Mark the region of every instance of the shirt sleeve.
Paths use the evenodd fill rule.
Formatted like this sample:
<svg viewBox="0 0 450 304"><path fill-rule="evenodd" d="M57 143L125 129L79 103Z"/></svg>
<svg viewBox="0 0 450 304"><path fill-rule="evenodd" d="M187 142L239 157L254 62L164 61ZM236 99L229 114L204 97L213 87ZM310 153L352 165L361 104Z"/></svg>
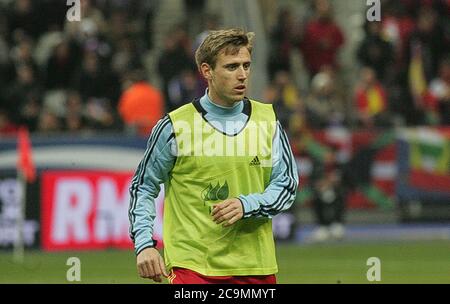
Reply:
<svg viewBox="0 0 450 304"><path fill-rule="evenodd" d="M247 195L241 195L238 197L242 203L244 211L244 218L252 217L266 217L271 218L277 214L290 208L295 199L299 180L296 163L286 134L279 122L277 122L277 128L274 136L272 153L273 165L272 171L270 179L270 183L263 193L255 193Z"/></svg>
<svg viewBox="0 0 450 304"><path fill-rule="evenodd" d="M129 191L130 193L130 201L128 213L130 222L129 233L132 240L134 242L136 254L146 248L155 246L155 241L152 239L154 222L156 215L155 204L154 200L159 195L160 189L160 185L167 181L169 174L173 167L176 159L176 152L174 154L175 140L172 123L167 115L154 126L148 141L144 156L140 162L133 177Z"/></svg>

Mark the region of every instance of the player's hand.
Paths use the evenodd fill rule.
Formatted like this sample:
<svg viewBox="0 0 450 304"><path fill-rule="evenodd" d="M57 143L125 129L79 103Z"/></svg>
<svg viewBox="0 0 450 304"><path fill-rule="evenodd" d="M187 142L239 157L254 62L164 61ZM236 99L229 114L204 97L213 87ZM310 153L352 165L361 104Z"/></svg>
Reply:
<svg viewBox="0 0 450 304"><path fill-rule="evenodd" d="M233 224L243 217L243 207L239 199L235 198L230 198L232 199L227 199L222 202L218 204L214 205L211 215L213 216L213 220L218 224L224 223L223 226L225 227L229 226Z"/></svg>
<svg viewBox="0 0 450 304"><path fill-rule="evenodd" d="M143 278L147 278L151 279L156 282L162 282L161 276L168 277L168 276L163 259L157 249L153 248L146 248L139 253L137 257L137 267L139 275Z"/></svg>

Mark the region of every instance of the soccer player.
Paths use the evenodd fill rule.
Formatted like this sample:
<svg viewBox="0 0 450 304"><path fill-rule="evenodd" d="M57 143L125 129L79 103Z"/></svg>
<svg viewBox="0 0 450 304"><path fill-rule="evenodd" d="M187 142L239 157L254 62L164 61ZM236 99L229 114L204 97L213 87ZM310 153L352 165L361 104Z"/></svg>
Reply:
<svg viewBox="0 0 450 304"><path fill-rule="evenodd" d="M152 130L144 156L137 169L130 188L131 199L129 209L130 235L135 245L138 273L142 277L162 283L162 276L168 277L170 283L276 283L277 266L271 218L290 207L294 201L298 184L298 175L295 162L286 134L277 120L272 105L245 98L250 73L253 33L237 29L211 31L197 50L195 56L199 71L207 81L208 87L203 96L171 112L159 121ZM154 200L160 192L160 183L165 185L164 219L163 224L164 258L159 254L152 236L155 213Z"/></svg>

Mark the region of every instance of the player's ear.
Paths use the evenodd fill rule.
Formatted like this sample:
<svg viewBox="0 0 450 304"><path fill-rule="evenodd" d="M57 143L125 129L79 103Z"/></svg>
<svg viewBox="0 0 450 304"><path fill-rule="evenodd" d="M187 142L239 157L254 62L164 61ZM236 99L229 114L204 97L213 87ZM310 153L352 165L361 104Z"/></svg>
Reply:
<svg viewBox="0 0 450 304"><path fill-rule="evenodd" d="M212 74L211 76L212 70L211 66L207 63L202 63L200 66L201 73L206 80L211 80L212 78Z"/></svg>

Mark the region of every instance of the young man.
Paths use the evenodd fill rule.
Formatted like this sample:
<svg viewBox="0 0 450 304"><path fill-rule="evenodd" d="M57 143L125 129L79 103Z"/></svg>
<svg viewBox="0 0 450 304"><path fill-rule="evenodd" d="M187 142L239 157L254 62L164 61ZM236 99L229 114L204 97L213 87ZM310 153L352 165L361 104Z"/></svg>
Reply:
<svg viewBox="0 0 450 304"><path fill-rule="evenodd" d="M289 208L295 198L298 182L298 176L294 158L286 135L276 118L272 106L247 99L245 93L249 80L253 34L237 29L211 31L196 51L196 62L201 73L209 84L204 96L169 113L153 128L144 157L138 167L130 188L131 198L129 212L131 237L134 242L139 276L161 282L164 275L173 283L276 283L275 274L278 270L276 260L271 218L278 213ZM154 200L160 191L160 184L165 184L165 199L163 233L164 245L164 260L155 248L155 242L152 237L155 214Z"/></svg>

